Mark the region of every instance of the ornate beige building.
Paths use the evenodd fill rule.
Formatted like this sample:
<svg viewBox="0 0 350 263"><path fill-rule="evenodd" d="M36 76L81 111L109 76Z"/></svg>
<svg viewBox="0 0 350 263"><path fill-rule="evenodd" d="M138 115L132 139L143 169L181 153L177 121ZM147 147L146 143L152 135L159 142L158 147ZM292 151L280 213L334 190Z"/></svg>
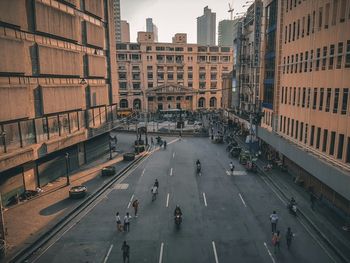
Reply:
<svg viewBox="0 0 350 263"><path fill-rule="evenodd" d="M210 46L202 46L195 44L188 44L186 34L176 34L173 38L173 43L155 43L153 33L151 32L138 32L138 43L117 43L118 76L119 82L120 108L131 108L144 111L154 112L158 110L162 110L179 108L192 111L199 109L216 109L222 107L222 75L231 71L233 58L232 48L228 47Z"/></svg>

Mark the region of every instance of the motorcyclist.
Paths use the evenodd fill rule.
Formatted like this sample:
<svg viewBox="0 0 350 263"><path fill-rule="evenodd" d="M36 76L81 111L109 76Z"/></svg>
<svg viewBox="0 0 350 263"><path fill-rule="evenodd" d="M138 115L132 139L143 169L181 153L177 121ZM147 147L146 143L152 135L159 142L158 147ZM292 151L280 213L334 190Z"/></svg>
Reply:
<svg viewBox="0 0 350 263"><path fill-rule="evenodd" d="M290 200L290 207L293 207L291 206L296 205L296 202L293 196Z"/></svg>
<svg viewBox="0 0 350 263"><path fill-rule="evenodd" d="M154 186L158 187L157 188L158 190L159 186L159 181L156 179L155 178Z"/></svg>
<svg viewBox="0 0 350 263"><path fill-rule="evenodd" d="M201 160L197 159L196 163L197 167L199 165L201 165L200 161Z"/></svg>
<svg viewBox="0 0 350 263"><path fill-rule="evenodd" d="M174 216L180 215L180 218L182 216L182 212L180 207L178 206L180 205L176 205L176 207L174 211Z"/></svg>
<svg viewBox="0 0 350 263"><path fill-rule="evenodd" d="M296 214L296 202L293 196L290 200L289 207L290 212L293 212L291 213Z"/></svg>

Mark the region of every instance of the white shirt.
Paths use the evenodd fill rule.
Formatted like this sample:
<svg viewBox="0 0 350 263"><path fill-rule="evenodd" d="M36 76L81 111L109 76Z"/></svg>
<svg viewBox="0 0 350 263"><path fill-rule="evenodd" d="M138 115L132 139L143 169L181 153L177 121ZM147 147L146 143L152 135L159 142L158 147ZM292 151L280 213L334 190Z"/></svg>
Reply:
<svg viewBox="0 0 350 263"><path fill-rule="evenodd" d="M124 219L124 223L129 223L129 219L131 218L130 214L129 216L125 215Z"/></svg>
<svg viewBox="0 0 350 263"><path fill-rule="evenodd" d="M272 214L270 215L271 223L276 223L278 220L278 215L276 214Z"/></svg>
<svg viewBox="0 0 350 263"><path fill-rule="evenodd" d="M157 192L157 187L155 186L153 187L152 188L152 194L156 194Z"/></svg>
<svg viewBox="0 0 350 263"><path fill-rule="evenodd" d="M121 219L119 215L116 216L116 220L117 222L120 221L121 223Z"/></svg>

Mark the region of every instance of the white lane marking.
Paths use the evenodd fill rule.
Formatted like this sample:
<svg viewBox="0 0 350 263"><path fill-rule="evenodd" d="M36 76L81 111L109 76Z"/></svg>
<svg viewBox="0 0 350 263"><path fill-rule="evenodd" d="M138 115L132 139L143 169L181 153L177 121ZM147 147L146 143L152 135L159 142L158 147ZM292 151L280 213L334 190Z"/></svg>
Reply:
<svg viewBox="0 0 350 263"><path fill-rule="evenodd" d="M169 201L169 193L167 194L166 207L168 207Z"/></svg>
<svg viewBox="0 0 350 263"><path fill-rule="evenodd" d="M207 202L205 193L203 191L203 197L205 206L207 206Z"/></svg>
<svg viewBox="0 0 350 263"><path fill-rule="evenodd" d="M245 171L233 171L233 173L227 170L226 169L226 174L229 176L235 175L238 176L243 176L247 175L247 172Z"/></svg>
<svg viewBox="0 0 350 263"><path fill-rule="evenodd" d="M170 172L170 176L174 175L173 174L173 168L171 168Z"/></svg>
<svg viewBox="0 0 350 263"><path fill-rule="evenodd" d="M161 245L159 259L159 263L162 263L163 252L163 248L164 244L162 241Z"/></svg>
<svg viewBox="0 0 350 263"><path fill-rule="evenodd" d="M216 242L212 241L213 250L214 252L215 262L218 263L219 262L218 259L216 248L215 243Z"/></svg>
<svg viewBox="0 0 350 263"><path fill-rule="evenodd" d="M109 257L114 245L112 243L111 245L106 256L104 260L104 263L106 263Z"/></svg>
<svg viewBox="0 0 350 263"><path fill-rule="evenodd" d="M247 207L245 202L241 194L239 192L239 196L241 200L245 207Z"/></svg>
<svg viewBox="0 0 350 263"><path fill-rule="evenodd" d="M132 201L134 197L134 194L132 195L127 207L129 209Z"/></svg>
<svg viewBox="0 0 350 263"><path fill-rule="evenodd" d="M175 158L175 152L173 152L173 158Z"/></svg>
<svg viewBox="0 0 350 263"><path fill-rule="evenodd" d="M268 248L266 242L264 242L264 245L273 263L275 263L275 262L274 258L272 254Z"/></svg>
<svg viewBox="0 0 350 263"><path fill-rule="evenodd" d="M141 174L141 176L145 176L144 175L146 169L144 168Z"/></svg>

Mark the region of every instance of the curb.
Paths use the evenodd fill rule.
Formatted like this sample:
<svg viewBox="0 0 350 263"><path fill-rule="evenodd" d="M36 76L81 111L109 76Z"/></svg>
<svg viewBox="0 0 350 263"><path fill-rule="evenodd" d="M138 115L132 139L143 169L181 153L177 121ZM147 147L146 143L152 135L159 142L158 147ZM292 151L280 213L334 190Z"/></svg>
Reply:
<svg viewBox="0 0 350 263"><path fill-rule="evenodd" d="M105 184L100 186L96 191L87 197L84 201L74 208L67 214L58 221L52 226L39 236L29 245L25 247L10 258L6 259L6 256L3 260L9 263L23 262L35 253L44 243L52 238L56 234L60 231L70 222L69 217L73 219L79 214L79 210L81 210L89 206L93 202L107 189L121 177L130 169L143 160L148 154L146 151L145 154L141 154L133 161L126 167L121 170L121 171Z"/></svg>

